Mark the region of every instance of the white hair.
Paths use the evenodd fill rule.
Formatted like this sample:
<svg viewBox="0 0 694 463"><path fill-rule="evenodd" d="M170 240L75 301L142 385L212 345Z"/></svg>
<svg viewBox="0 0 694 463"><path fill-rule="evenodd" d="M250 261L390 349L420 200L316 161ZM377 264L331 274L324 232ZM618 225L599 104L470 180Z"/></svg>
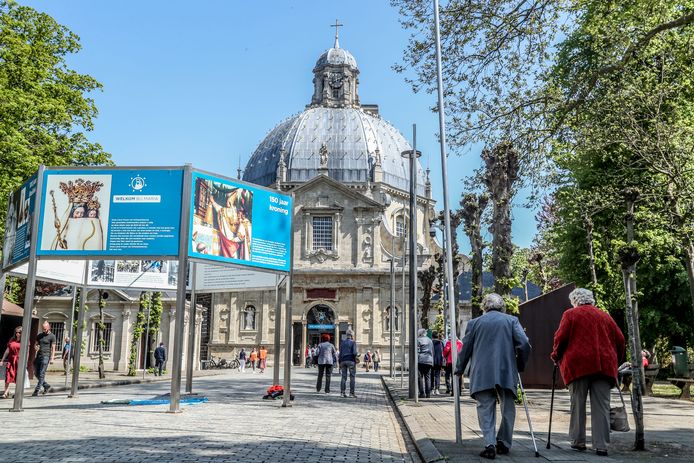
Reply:
<svg viewBox="0 0 694 463"><path fill-rule="evenodd" d="M569 299L573 307L584 305L594 305L595 303L593 292L587 289L583 288L577 288L569 294Z"/></svg>
<svg viewBox="0 0 694 463"><path fill-rule="evenodd" d="M481 303L481 307L484 312L488 312L490 310L496 310L501 312L505 312L505 302L502 297L498 294L494 293L490 293L484 297Z"/></svg>
<svg viewBox="0 0 694 463"><path fill-rule="evenodd" d="M426 329L422 328L421 327L418 331L418 337L421 337L426 335L427 331Z"/></svg>

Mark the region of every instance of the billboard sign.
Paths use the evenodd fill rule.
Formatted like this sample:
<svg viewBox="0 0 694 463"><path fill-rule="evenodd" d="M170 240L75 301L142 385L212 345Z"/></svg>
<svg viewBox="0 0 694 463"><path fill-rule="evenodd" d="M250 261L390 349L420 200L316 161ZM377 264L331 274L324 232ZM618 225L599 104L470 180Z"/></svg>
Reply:
<svg viewBox="0 0 694 463"><path fill-rule="evenodd" d="M274 289L277 283L275 274L249 269L230 268L225 266L197 263L196 267L195 282L196 290L200 292L211 291L257 290L264 289Z"/></svg>
<svg viewBox="0 0 694 463"><path fill-rule="evenodd" d="M106 287L123 288L175 290L177 286L178 261L160 260L91 260L89 266L88 286L93 287Z"/></svg>
<svg viewBox="0 0 694 463"><path fill-rule="evenodd" d="M2 267L5 268L16 264L28 259L30 252L32 231L32 220L36 199L37 176L33 175L15 191L10 194L5 224L5 230L3 246L3 258Z"/></svg>
<svg viewBox="0 0 694 463"><path fill-rule="evenodd" d="M102 169L55 170L47 169L44 173L37 256L176 256L178 252L183 173L182 169Z"/></svg>
<svg viewBox="0 0 694 463"><path fill-rule="evenodd" d="M193 172L193 182L191 202L191 238L189 244L189 256L214 261L252 267L274 271L288 272L291 268L290 255L292 209L292 197L280 193L199 172Z"/></svg>
<svg viewBox="0 0 694 463"><path fill-rule="evenodd" d="M36 268L36 275L37 279L45 281L69 284L80 285L84 285L84 276L85 262L77 260L38 260ZM24 264L10 272L10 274L23 277L26 277L28 270L28 264Z"/></svg>

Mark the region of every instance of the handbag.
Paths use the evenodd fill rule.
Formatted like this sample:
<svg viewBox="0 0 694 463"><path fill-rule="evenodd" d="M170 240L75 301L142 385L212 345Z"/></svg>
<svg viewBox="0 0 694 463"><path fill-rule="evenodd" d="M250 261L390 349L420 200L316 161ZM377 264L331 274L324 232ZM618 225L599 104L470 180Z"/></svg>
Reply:
<svg viewBox="0 0 694 463"><path fill-rule="evenodd" d="M628 421L628 417L625 404L621 390L619 387L617 387L620 397L622 405L621 407L610 407L610 429L617 432L626 432L630 431L630 427Z"/></svg>
<svg viewBox="0 0 694 463"><path fill-rule="evenodd" d="M25 370L24 383L24 389L27 389L31 387L29 379L28 370Z"/></svg>

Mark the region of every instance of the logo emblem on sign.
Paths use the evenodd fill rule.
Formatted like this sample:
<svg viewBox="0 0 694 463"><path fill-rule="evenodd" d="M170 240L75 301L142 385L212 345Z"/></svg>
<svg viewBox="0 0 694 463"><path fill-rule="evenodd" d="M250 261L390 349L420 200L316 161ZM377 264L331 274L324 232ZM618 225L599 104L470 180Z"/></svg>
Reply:
<svg viewBox="0 0 694 463"><path fill-rule="evenodd" d="M141 175L137 175L137 176L132 178L131 177L130 186L133 190L133 192L138 192L142 190L143 190L146 185L145 178L140 176Z"/></svg>

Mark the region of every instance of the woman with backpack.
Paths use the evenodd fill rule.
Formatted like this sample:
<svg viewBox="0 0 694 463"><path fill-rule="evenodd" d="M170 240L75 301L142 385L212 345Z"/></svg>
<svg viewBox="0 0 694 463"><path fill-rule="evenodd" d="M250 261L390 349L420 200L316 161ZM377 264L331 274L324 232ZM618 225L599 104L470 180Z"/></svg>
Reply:
<svg viewBox="0 0 694 463"><path fill-rule="evenodd" d="M370 351L367 351L363 358L365 370L367 372L369 372L371 367L372 355Z"/></svg>
<svg viewBox="0 0 694 463"><path fill-rule="evenodd" d="M372 354L372 359L374 367L374 372L378 372L381 359L380 353L378 349Z"/></svg>

